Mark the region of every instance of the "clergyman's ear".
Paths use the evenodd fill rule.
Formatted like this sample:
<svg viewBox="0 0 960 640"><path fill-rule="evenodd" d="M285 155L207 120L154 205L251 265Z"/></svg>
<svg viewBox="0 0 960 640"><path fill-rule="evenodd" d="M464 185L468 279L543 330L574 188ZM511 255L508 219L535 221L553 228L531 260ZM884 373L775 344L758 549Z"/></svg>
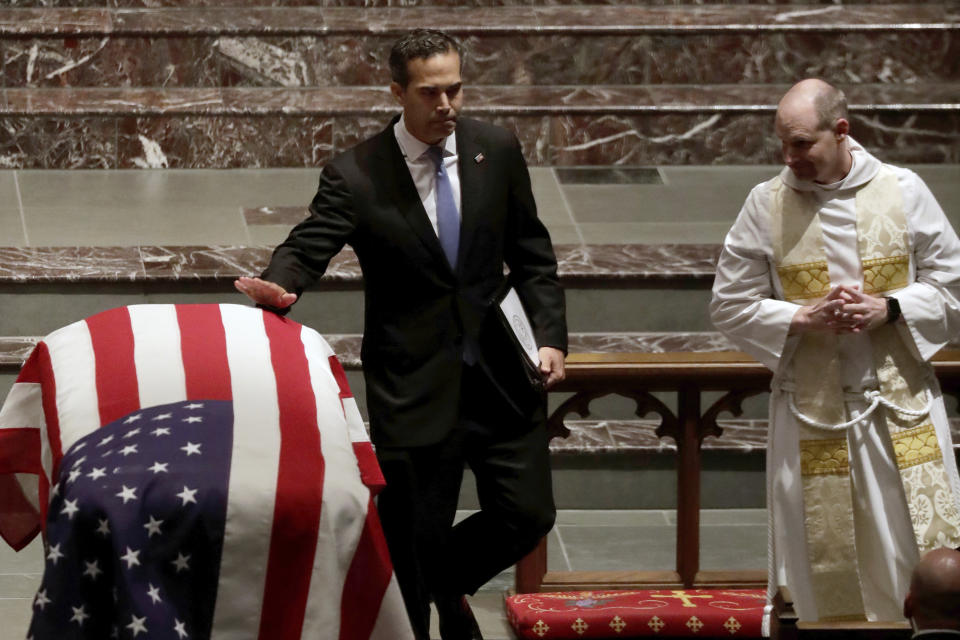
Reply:
<svg viewBox="0 0 960 640"><path fill-rule="evenodd" d="M842 140L844 136L849 135L850 126L848 120L843 118L839 118L836 122L834 128L834 132L837 137Z"/></svg>

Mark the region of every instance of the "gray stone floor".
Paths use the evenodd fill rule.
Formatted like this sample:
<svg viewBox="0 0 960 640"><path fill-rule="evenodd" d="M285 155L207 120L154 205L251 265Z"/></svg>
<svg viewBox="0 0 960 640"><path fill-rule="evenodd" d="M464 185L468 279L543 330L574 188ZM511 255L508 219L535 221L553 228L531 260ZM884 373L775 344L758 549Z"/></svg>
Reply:
<svg viewBox="0 0 960 640"><path fill-rule="evenodd" d="M668 510L561 510L548 542L548 565L551 570L672 569L675 565L675 512ZM703 549L701 563L702 569L763 569L766 561L766 512L761 509L703 510L701 520L701 537ZM30 615L32 599L40 581L43 564L40 542L36 540L24 550L15 554L4 544L0 544L0 634L0 640L21 640L25 637ZM503 611L504 591L513 586L513 570L509 569L495 578L470 600L487 640L504 640L511 637ZM469 511L461 511L458 516L464 517Z"/></svg>
<svg viewBox="0 0 960 640"><path fill-rule="evenodd" d="M290 225L247 225L241 209L268 206L306 207L315 192L317 169L242 169L234 170L142 170L112 171L0 170L0 246L28 246L218 245L275 244L284 238ZM776 174L776 166L692 166L651 168L652 181L624 182L617 169L588 179L563 175L553 168L531 168L531 175L540 212L556 244L641 243L720 243L753 185ZM924 177L956 226L960 219L960 165L920 165L913 168Z"/></svg>

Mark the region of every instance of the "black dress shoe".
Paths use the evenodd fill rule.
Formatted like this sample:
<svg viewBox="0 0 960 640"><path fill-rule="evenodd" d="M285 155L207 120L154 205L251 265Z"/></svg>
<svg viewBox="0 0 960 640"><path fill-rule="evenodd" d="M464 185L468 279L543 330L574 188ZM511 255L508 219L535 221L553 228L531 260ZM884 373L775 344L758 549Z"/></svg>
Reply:
<svg viewBox="0 0 960 640"><path fill-rule="evenodd" d="M434 601L438 611L440 633L442 640L482 640L482 635L478 624L467 601L465 596L435 596Z"/></svg>

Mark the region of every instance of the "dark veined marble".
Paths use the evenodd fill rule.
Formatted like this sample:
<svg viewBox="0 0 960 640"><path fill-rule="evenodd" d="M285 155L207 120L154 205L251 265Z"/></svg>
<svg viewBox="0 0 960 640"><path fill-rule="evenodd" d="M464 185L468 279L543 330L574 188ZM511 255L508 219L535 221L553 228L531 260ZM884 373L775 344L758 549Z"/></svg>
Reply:
<svg viewBox="0 0 960 640"><path fill-rule="evenodd" d="M795 5L814 8L820 5L842 4L844 0L5 0L12 7L167 7L213 7L312 6L330 6L365 7L369 8L426 6L431 7L488 7L511 6L554 6L577 5L599 6L603 5L688 6L732 5L767 5L776 6ZM847 0L847 4L910 4L915 5L942 4L943 0Z"/></svg>
<svg viewBox="0 0 960 640"><path fill-rule="evenodd" d="M213 281L258 274L266 267L272 247L193 246L143 246L135 247L0 248L0 282L20 282L164 280L175 281L185 279ZM667 279L700 280L713 277L719 245L557 245L555 249L558 259L560 276L565 282L618 283L631 280ZM348 283L355 288L360 288L361 270L355 255L348 247L333 258L324 277L327 282Z"/></svg>
<svg viewBox="0 0 960 640"><path fill-rule="evenodd" d="M547 6L464 6L437 11L434 7L385 7L373 13L363 7L309 6L253 6L240 8L224 6L177 7L175 11L152 7L120 9L108 7L46 8L0 8L0 35L30 36L35 35L122 36L258 34L397 34L425 24L461 36L477 33L508 33L517 34L561 32L575 27L578 32L635 34L649 32L809 31L812 27L830 31L883 30L916 30L922 27L955 27L958 9L949 2L922 4L831 4L822 6L728 5L673 6L629 5Z"/></svg>
<svg viewBox="0 0 960 640"><path fill-rule="evenodd" d="M0 124L7 134L0 139L0 166L11 168L101 168L320 167L335 154L386 126L398 109L385 87L340 87L324 89L229 88L75 88L60 90L13 88L0 91ZM536 166L646 166L692 164L776 164L780 153L771 131L775 105L786 85L658 86L560 87L494 86L469 94L463 114L490 120L513 130L522 142L529 164ZM958 83L933 84L857 85L848 88L853 132L859 141L888 161L898 163L960 163L960 105Z"/></svg>

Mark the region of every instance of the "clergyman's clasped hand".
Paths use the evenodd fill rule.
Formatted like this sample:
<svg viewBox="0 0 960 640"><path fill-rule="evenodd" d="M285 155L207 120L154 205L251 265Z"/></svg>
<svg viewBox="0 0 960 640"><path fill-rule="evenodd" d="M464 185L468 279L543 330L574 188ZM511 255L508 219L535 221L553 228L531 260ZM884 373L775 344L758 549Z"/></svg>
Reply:
<svg viewBox="0 0 960 640"><path fill-rule="evenodd" d="M860 291L859 286L838 285L831 290L828 295L811 305L800 307L793 318L790 328L790 335L815 331L839 333L857 333L874 329L886 323L887 319L887 306L884 298L870 295Z"/></svg>

